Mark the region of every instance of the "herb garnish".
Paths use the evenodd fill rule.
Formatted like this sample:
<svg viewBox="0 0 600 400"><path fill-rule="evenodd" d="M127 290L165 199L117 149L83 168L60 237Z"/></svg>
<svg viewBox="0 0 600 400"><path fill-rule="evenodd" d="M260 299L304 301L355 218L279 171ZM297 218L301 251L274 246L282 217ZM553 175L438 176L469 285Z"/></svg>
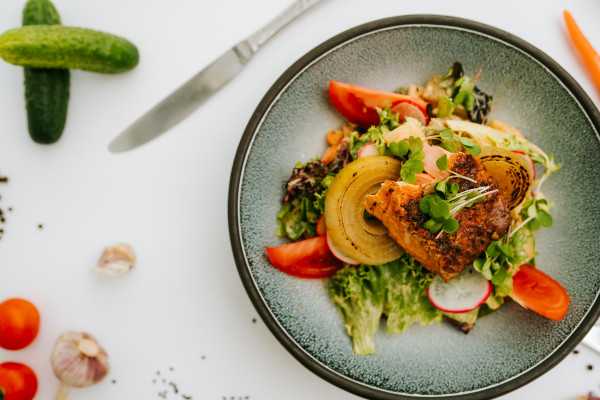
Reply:
<svg viewBox="0 0 600 400"><path fill-rule="evenodd" d="M473 139L455 134L450 128L446 128L435 134L427 137L428 140L437 139L441 141L440 147L441 147L448 151L453 153L457 153L458 149L456 145L457 141L463 148L473 155L477 156L481 153L481 149L476 143Z"/></svg>
<svg viewBox="0 0 600 400"><path fill-rule="evenodd" d="M425 196L420 200L419 205L420 211L432 217L424 223L423 227L433 233L438 232L436 239L444 232L450 234L456 231L459 226L458 222L454 217L458 212L475 204L484 201L486 195L494 193L499 189L489 190L492 186L483 186L459 192L459 186L456 182L450 183L449 180L453 178L459 178L468 180L477 183L474 179L459 174L453 171L448 170L451 174L448 178L436 184L435 190L434 194ZM436 164L440 170L447 170L447 157L445 154L437 160Z"/></svg>
<svg viewBox="0 0 600 400"><path fill-rule="evenodd" d="M424 168L424 162L422 161L425 157L425 154L423 150L423 143L421 139L417 137L410 136L408 141L402 140L399 142L391 142L389 148L391 153L396 156L407 159L403 163L400 171L402 180L410 184L416 183L416 174L423 172Z"/></svg>

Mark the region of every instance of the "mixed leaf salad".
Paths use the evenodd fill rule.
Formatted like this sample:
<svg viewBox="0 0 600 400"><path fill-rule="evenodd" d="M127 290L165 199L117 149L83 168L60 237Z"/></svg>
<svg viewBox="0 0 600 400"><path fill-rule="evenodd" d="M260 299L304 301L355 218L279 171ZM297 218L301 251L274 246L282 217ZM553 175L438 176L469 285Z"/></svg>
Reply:
<svg viewBox="0 0 600 400"><path fill-rule="evenodd" d="M465 75L461 63L455 62L444 75L434 76L423 86L411 85L392 93L331 81L328 94L335 108L348 120L341 129L328 132L326 138L328 146L319 159L296 165L284 186L285 194L277 220L276 235L288 238L290 243L276 247L265 247L271 263L283 272L302 278L327 278L329 294L339 309L356 354L365 355L375 353L374 335L385 318L388 333L404 333L414 322L424 326L445 320L467 333L478 319L496 310L510 299L548 318L560 321L567 312L569 297L562 286L535 266L535 230L552 226L550 210L553 205L542 193L543 182L560 167L554 159L524 137L516 128L497 120L488 121L493 98L476 87L481 71L472 77ZM456 276L443 279L415 259L410 249L390 237L385 226L365 209L365 198L380 189L384 181L395 181L400 186L431 188L418 200L419 224L433 235L431 241L451 240L460 227L460 214L500 192L506 198L508 229L501 235L496 235L483 251ZM462 183L472 179L449 168L449 159L459 153L470 154L481 163L496 183L464 190Z"/></svg>

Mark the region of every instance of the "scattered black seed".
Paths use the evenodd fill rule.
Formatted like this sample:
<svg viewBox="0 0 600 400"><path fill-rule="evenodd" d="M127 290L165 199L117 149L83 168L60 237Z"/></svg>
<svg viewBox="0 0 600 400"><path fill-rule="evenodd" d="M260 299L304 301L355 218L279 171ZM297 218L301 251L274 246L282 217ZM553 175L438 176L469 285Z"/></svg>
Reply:
<svg viewBox="0 0 600 400"><path fill-rule="evenodd" d="M170 372L171 371L174 371L174 368L173 367L169 367Z"/></svg>
<svg viewBox="0 0 600 400"><path fill-rule="evenodd" d="M43 225L42 224L38 224L38 228L41 229L43 229Z"/></svg>
<svg viewBox="0 0 600 400"><path fill-rule="evenodd" d="M206 357L207 356L203 355L201 357L202 360L206 359Z"/></svg>
<svg viewBox="0 0 600 400"><path fill-rule="evenodd" d="M165 389L164 391L160 392L158 392L159 397L166 398L167 392Z"/></svg>
<svg viewBox="0 0 600 400"><path fill-rule="evenodd" d="M160 375L160 371L158 370L157 369L156 375Z"/></svg>
<svg viewBox="0 0 600 400"><path fill-rule="evenodd" d="M579 354L579 349L578 351L577 349L572 352L575 354Z"/></svg>
<svg viewBox="0 0 600 400"><path fill-rule="evenodd" d="M166 379L163 378L162 381L162 383L166 383Z"/></svg>
<svg viewBox="0 0 600 400"><path fill-rule="evenodd" d="M191 400L192 398L192 396L182 394L182 398L186 400Z"/></svg>
<svg viewBox="0 0 600 400"><path fill-rule="evenodd" d="M117 381L113 379L111 382L112 384L116 384L117 382Z"/></svg>
<svg viewBox="0 0 600 400"><path fill-rule="evenodd" d="M13 211L13 207L8 207L8 211L11 212Z"/></svg>
<svg viewBox="0 0 600 400"><path fill-rule="evenodd" d="M156 383L156 379L154 379L153 378L152 383Z"/></svg>
<svg viewBox="0 0 600 400"><path fill-rule="evenodd" d="M255 319L254 317L252 320L252 323L256 323L257 321L256 317Z"/></svg>
<svg viewBox="0 0 600 400"><path fill-rule="evenodd" d="M593 370L594 366L593 368L593 365L589 364L588 366L587 364L587 369L589 370Z"/></svg>
<svg viewBox="0 0 600 400"><path fill-rule="evenodd" d="M173 389L175 394L176 394L180 391L179 390L176 384L172 382L169 382L169 387L170 385Z"/></svg>
<svg viewBox="0 0 600 400"><path fill-rule="evenodd" d="M0 177L0 183L8 183L9 180L8 177Z"/></svg>

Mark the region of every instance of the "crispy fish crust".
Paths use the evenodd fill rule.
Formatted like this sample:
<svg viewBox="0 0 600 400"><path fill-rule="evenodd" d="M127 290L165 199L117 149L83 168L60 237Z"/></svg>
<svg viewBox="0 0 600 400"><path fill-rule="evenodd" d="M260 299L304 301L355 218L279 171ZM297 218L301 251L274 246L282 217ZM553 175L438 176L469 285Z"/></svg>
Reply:
<svg viewBox="0 0 600 400"><path fill-rule="evenodd" d="M437 239L435 234L422 227L430 217L419 210L419 202L423 196L433 193L437 183L449 176L449 172L443 171L438 178L428 185L413 185L402 182L385 181L379 192L366 198L365 209L380 220L388 228L390 236L418 261L431 271L438 274L446 281L461 272L465 266L474 262L493 240L497 240L507 232L510 222L509 209L504 195L499 191L485 197L485 201L476 204L457 213L454 218L459 222L459 229L451 234L444 233ZM497 183L487 172L479 160L467 153L454 153L448 159L448 169L477 181L477 184L461 178L451 178L449 183L458 183L461 191L489 185L491 190L498 188Z"/></svg>

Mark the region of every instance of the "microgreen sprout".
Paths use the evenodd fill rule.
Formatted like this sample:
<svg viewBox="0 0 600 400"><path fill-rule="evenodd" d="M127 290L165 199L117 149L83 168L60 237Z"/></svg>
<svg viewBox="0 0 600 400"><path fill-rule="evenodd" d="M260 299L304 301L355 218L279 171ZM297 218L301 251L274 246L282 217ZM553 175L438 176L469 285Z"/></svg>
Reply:
<svg viewBox="0 0 600 400"><path fill-rule="evenodd" d="M459 225L454 216L463 209L483 201L487 195L498 192L498 189L489 190L491 186L484 186L459 192L459 186L455 183L448 184L448 179L436 184L436 193L431 195L424 196L419 203L419 208L423 213L428 214L431 218L422 226L432 233L437 233L436 239L440 237L442 232L453 233L458 229Z"/></svg>
<svg viewBox="0 0 600 400"><path fill-rule="evenodd" d="M390 152L395 156L405 158L400 172L402 180L410 184L416 183L416 174L423 172L424 168L424 164L422 160L425 158L425 154L423 150L423 143L420 138L411 136L408 141L402 140L398 142L394 142L390 143L389 148Z"/></svg>
<svg viewBox="0 0 600 400"><path fill-rule="evenodd" d="M476 143L473 139L455 134L450 128L445 128L437 134L427 137L428 140L437 139L441 141L440 147L441 147L450 152L454 153L458 152L458 149L456 143L457 142L466 150L473 155L478 155L481 153L481 149Z"/></svg>
<svg viewBox="0 0 600 400"><path fill-rule="evenodd" d="M516 228L511 231L510 236L514 235L521 228L526 226L528 230L533 231L539 230L542 227L551 227L553 223L553 219L549 212L549 209L553 204L544 198L539 197L539 191L533 198L524 203L519 214L519 215L523 220Z"/></svg>
<svg viewBox="0 0 600 400"><path fill-rule="evenodd" d="M469 76L464 75L455 81L454 85L457 90L457 92L452 102L456 105L462 104L467 111L471 111L474 107L476 98L473 92L477 78L481 75L481 70L472 78L467 77Z"/></svg>

